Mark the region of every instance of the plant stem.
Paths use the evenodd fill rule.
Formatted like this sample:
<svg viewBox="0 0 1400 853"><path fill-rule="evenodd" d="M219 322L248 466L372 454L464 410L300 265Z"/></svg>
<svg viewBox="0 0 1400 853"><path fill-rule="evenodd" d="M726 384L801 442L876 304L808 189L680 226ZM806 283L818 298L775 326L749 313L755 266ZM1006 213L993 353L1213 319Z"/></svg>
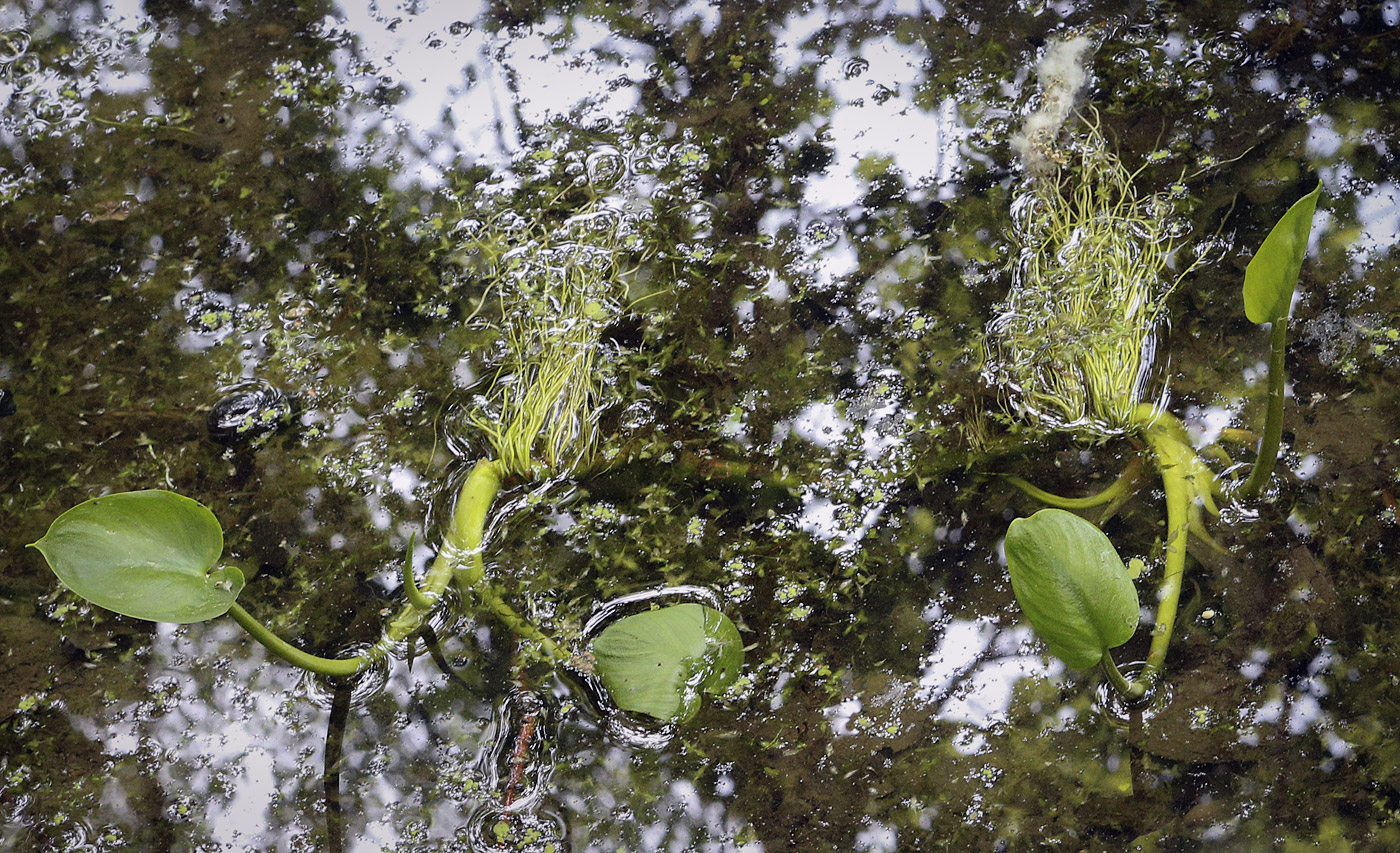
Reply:
<svg viewBox="0 0 1400 853"><path fill-rule="evenodd" d="M1069 498L1050 493L1015 475L1006 475L1005 479L1011 484L1038 501L1052 507L1068 510L1086 509L1100 506L1130 495L1141 470L1141 461L1134 457L1112 484L1096 494L1078 498Z"/></svg>
<svg viewBox="0 0 1400 853"><path fill-rule="evenodd" d="M1287 314L1273 320L1271 332L1271 355L1269 371L1269 397L1263 438L1249 478L1238 490L1237 495L1241 500L1251 500L1257 496L1272 475L1277 459L1281 437L1285 384L1285 356L1287 325Z"/></svg>
<svg viewBox="0 0 1400 853"><path fill-rule="evenodd" d="M1151 412L1145 415L1149 420L1142 434L1153 450L1163 483L1167 508L1167 528L1164 574L1160 585L1156 624L1146 664L1138 680L1148 683L1161 670L1169 647L1183 581L1192 498L1210 485L1195 483L1195 477L1208 473L1187 440L1179 422L1165 413Z"/></svg>
<svg viewBox="0 0 1400 853"><path fill-rule="evenodd" d="M461 490L452 521L444 537L443 545L425 580L427 594L440 595L454 574L459 588L476 596L481 603L516 634L535 643L554 661L568 665L572 657L552 639L518 614L501 596L496 587L487 580L485 563L482 555L487 514L501 485L502 471L500 464L491 460L482 460L475 466Z"/></svg>
<svg viewBox="0 0 1400 853"><path fill-rule="evenodd" d="M403 569L403 588L410 603L415 609L423 611L430 610L435 602L420 591L416 583L413 572L414 538L411 534Z"/></svg>
<svg viewBox="0 0 1400 853"><path fill-rule="evenodd" d="M323 787L326 819L327 849L330 853L344 853L346 840L345 819L340 787L340 779L343 762L343 740L353 692L351 685L337 685L333 691L327 728L323 767Z"/></svg>
<svg viewBox="0 0 1400 853"><path fill-rule="evenodd" d="M287 661L301 668L323 676L353 676L375 659L368 654L346 658L330 659L306 653L283 640L259 622L235 601L228 612L244 629L270 651Z"/></svg>
<svg viewBox="0 0 1400 853"><path fill-rule="evenodd" d="M440 550L425 576L421 588L413 582L411 566L406 566L404 576L408 601L386 627L381 640L361 654L350 658L332 659L311 655L282 640L235 602L229 611L237 622L268 649L290 663L317 674L327 676L352 676L367 666L386 658L393 647L422 629L431 611L456 575L460 587L474 594L481 603L517 634L534 642L554 661L567 664L572 658L557 643L519 615L487 580L482 553L487 514L501 486L502 474L499 463L485 458L475 464L462 487Z"/></svg>
<svg viewBox="0 0 1400 853"><path fill-rule="evenodd" d="M474 549L479 563L486 513L499 489L501 480L498 464L490 460L481 460L474 466L462 488L443 545L425 577L421 589L412 581L411 566L405 566L405 585L409 600L387 626L381 639L361 655L343 659L328 659L305 653L278 637L235 603L230 610L236 621L271 651L291 663L317 674L331 676L352 676L363 668L388 656L393 646L419 631L452 578L464 547Z"/></svg>
<svg viewBox="0 0 1400 853"><path fill-rule="evenodd" d="M430 612L445 591L462 559L462 551L481 547L488 510L500 488L501 472L499 463L485 458L475 464L459 492L452 516L441 547L420 585L412 583L410 570L405 569L405 585L409 601L388 624L383 637L373 650L387 653L390 647L407 639L422 628Z"/></svg>
<svg viewBox="0 0 1400 853"><path fill-rule="evenodd" d="M1113 659L1110 651L1106 650L1101 660L1101 667L1112 685L1127 701L1136 701L1146 695L1148 682L1144 679L1139 679L1129 682L1121 672Z"/></svg>

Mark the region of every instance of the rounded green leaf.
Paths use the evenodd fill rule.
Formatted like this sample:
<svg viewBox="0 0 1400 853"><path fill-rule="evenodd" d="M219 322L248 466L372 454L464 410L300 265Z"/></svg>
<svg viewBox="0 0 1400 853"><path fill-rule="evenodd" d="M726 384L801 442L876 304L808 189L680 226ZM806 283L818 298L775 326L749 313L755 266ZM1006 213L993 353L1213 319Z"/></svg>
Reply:
<svg viewBox="0 0 1400 853"><path fill-rule="evenodd" d="M181 623L205 621L227 612L244 586L243 574L235 567L215 568L223 549L223 534L214 513L198 502L170 491L148 490L114 494L89 500L62 513L35 544L63 585L94 604L122 614L151 621Z"/></svg>
<svg viewBox="0 0 1400 853"><path fill-rule="evenodd" d="M1262 323L1286 319L1307 247L1313 217L1321 189L1320 182L1318 187L1292 205L1271 230L1247 266L1243 290L1246 315L1251 322Z"/></svg>
<svg viewBox="0 0 1400 853"><path fill-rule="evenodd" d="M664 721L681 722L690 719L698 711L701 692L718 693L735 682L743 663L743 642L736 627L728 617L713 608L695 603L683 603L629 615L607 626L592 642L596 671L617 706L626 711L642 713Z"/></svg>
<svg viewBox="0 0 1400 853"><path fill-rule="evenodd" d="M1005 548L1014 594L1036 632L1055 655L1073 668L1086 669L1098 663L1106 651L1131 639L1139 620L1139 601L1131 577L1110 541L1095 525L1067 511L1046 508L1029 517L1012 521L1006 539Z"/></svg>

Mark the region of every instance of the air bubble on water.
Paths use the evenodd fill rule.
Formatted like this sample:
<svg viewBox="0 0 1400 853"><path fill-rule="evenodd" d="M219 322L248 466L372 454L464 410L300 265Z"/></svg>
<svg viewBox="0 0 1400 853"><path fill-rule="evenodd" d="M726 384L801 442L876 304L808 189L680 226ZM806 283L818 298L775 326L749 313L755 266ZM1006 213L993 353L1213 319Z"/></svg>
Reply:
<svg viewBox="0 0 1400 853"><path fill-rule="evenodd" d="M1222 65L1235 65L1248 50L1240 33L1228 33L1206 41L1203 51L1206 57Z"/></svg>
<svg viewBox="0 0 1400 853"><path fill-rule="evenodd" d="M1208 235L1194 242L1193 249L1197 262L1205 264L1214 264L1223 262L1233 248L1231 241L1219 235Z"/></svg>
<svg viewBox="0 0 1400 853"><path fill-rule="evenodd" d="M1171 217L1175 210L1175 206L1170 196L1164 193L1156 193L1144 199L1141 203L1143 216L1151 220L1159 220Z"/></svg>
<svg viewBox="0 0 1400 853"><path fill-rule="evenodd" d="M30 37L27 31L21 29L0 32L0 63L9 63L17 61L27 53L30 43Z"/></svg>
<svg viewBox="0 0 1400 853"><path fill-rule="evenodd" d="M1186 219L1179 217L1169 217L1164 219L1158 233L1162 236L1174 241L1181 241L1191 233L1191 225Z"/></svg>
<svg viewBox="0 0 1400 853"><path fill-rule="evenodd" d="M562 241L581 244L573 248L570 252L578 252L588 248L596 249L607 245L618 230L621 224L621 215L611 208L600 208L584 213L575 215L565 220L556 236Z"/></svg>
<svg viewBox="0 0 1400 853"><path fill-rule="evenodd" d="M626 177L627 171L626 161L620 151L610 146L601 146L588 155L585 162L586 172L590 185L598 189L608 189L617 185Z"/></svg>
<svg viewBox="0 0 1400 853"><path fill-rule="evenodd" d="M11 63L6 71L0 75L0 79L7 78L22 91L29 92L39 81L38 75L42 68L42 64L38 56L26 55Z"/></svg>
<svg viewBox="0 0 1400 853"><path fill-rule="evenodd" d="M495 224L502 234L509 236L514 235L522 235L528 230L530 223L526 218L513 211L506 211L499 218Z"/></svg>
<svg viewBox="0 0 1400 853"><path fill-rule="evenodd" d="M482 233L484 227L481 221L473 218L465 218L460 220L452 227L452 233L466 237L470 237L478 235Z"/></svg>
<svg viewBox="0 0 1400 853"><path fill-rule="evenodd" d="M824 220L815 220L808 225L804 232L803 238L805 242L814 247L823 248L835 244L839 238L839 231L828 222Z"/></svg>
<svg viewBox="0 0 1400 853"><path fill-rule="evenodd" d="M703 149L693 143L686 142L673 145L670 154L671 160L684 169L693 169L701 167L707 162Z"/></svg>
<svg viewBox="0 0 1400 853"><path fill-rule="evenodd" d="M681 244L677 247L683 257L696 262L706 262L711 260L715 256L715 251L713 247L703 244Z"/></svg>

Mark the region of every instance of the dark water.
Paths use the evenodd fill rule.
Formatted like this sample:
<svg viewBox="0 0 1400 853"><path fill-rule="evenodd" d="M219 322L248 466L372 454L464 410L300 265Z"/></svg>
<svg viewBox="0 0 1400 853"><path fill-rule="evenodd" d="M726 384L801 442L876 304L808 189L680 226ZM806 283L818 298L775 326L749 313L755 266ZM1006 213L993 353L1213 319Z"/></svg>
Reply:
<svg viewBox="0 0 1400 853"><path fill-rule="evenodd" d="M715 5L203 3L120 4L11 2L0 8L0 379L16 410L0 421L0 843L12 850L1199 850L1385 850L1400 847L1396 592L1400 239L1400 4L1237 5L789 3ZM982 332L1011 283L1012 201L1025 183L1009 142L1035 100L1037 58L1057 34L1096 39L1086 100L1144 195L1165 191L1213 258L1176 287L1158 356L1173 410L1209 441L1224 427L1258 427L1269 335L1243 318L1238 295L1245 264L1273 222L1320 178L1325 191L1293 313L1284 460L1267 501L1210 524L1224 554L1194 543L1163 695L1136 737L1095 708L1095 674L1067 672L1038 646L1013 601L998 547L1009 520L1039 506L1001 479L1008 472L1071 495L1102 487L1140 450L1132 437L1090 447L1018 425L982 378ZM488 555L493 576L522 613L568 641L603 601L665 585L693 584L713 592L750 644L742 683L673 730L617 720L570 674L516 659L511 632L468 607L435 621L436 655L398 661L349 701L269 656L231 622L155 626L92 608L62 589L29 544L65 509L104 491L171 488L209 504L225 527L226 557L251 575L240 602L286 637L326 655L371 642L397 602L404 552L426 566L460 480L486 447L473 425L513 318L497 298L535 285L490 274L509 252L535 261L569 215L603 209L609 222L577 237L626 274L599 351L599 463L575 476L512 486L498 506ZM1161 570L1162 504L1151 483L1104 526L1124 556ZM251 392L266 416L249 436L209 429ZM1146 652L1145 627L1124 657Z"/></svg>

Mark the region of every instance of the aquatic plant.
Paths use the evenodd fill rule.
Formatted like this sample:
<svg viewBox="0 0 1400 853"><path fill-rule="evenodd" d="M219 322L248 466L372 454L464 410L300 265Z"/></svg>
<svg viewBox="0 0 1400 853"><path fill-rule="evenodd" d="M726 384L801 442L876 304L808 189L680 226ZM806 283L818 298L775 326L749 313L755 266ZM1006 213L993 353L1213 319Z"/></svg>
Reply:
<svg viewBox="0 0 1400 853"><path fill-rule="evenodd" d="M1181 229L1173 223L1170 200L1156 196L1140 199L1134 186L1138 173L1129 172L1109 147L1092 112L1069 148L1074 162L1056 175L1036 178L1028 191L1013 204L1012 214L1021 247L1008 297L988 327L987 377L1008 393L1010 408L1041 429L1070 431L1095 440L1124 433L1133 429L1135 411L1150 378L1157 332L1169 294L1191 268L1172 274L1169 266L1179 246Z"/></svg>
<svg viewBox="0 0 1400 853"><path fill-rule="evenodd" d="M618 260L622 249L615 216L610 210L589 208L567 220L559 231L566 239L554 243L531 240L524 248L506 254L492 269L501 317L510 318L501 335L503 354L489 391L468 414L469 422L485 437L505 474L530 479L566 476L591 465L597 444L597 418L601 403L601 376L597 363L604 327L621 315L624 292ZM577 242L578 232L586 232L587 242Z"/></svg>
<svg viewBox="0 0 1400 853"><path fill-rule="evenodd" d="M1218 498L1252 499L1273 473L1281 431L1287 315L1304 257L1320 186L1293 205L1272 229L1247 269L1243 292L1246 314L1251 321L1272 323L1269 405L1264 433L1249 479L1237 487L1212 471L1192 444L1183 424L1160 405L1141 400L1155 351L1155 332L1171 290L1192 267L1172 276L1166 272L1179 243L1165 199L1138 200L1135 178L1108 149L1091 110L1079 135L1067 145L1076 158L1047 158L1065 165L1054 173L1045 172L1046 128L1028 121L1027 138L1034 138L1035 163L1026 163L1032 187L1012 209L1023 244L1012 289L1000 315L989 324L987 377L1008 392L1008 406L1039 429L1068 432L1095 441L1129 433L1141 439L1163 484L1166 507L1165 561L1158 592L1156 621L1146 662L1134 681L1125 679L1108 650L1129 640L1137 624L1135 594L1130 618L1123 583L1131 584L1112 545L1091 523L1060 511L1106 507L1105 516L1141 486L1141 463L1134 459L1111 486L1092 497L1070 498L1050 494L1014 476L1008 481L1054 509L1013 523L1005 541L1008 565L1018 603L1051 651L1073 667L1100 665L1119 692L1131 699L1141 698L1162 670L1169 647L1184 577L1187 537L1193 533L1214 544L1204 529L1203 514L1218 515Z"/></svg>
<svg viewBox="0 0 1400 853"><path fill-rule="evenodd" d="M1162 669L1170 643L1185 570L1187 536L1193 533L1211 543L1202 521L1203 512L1218 515L1216 498L1230 493L1242 500L1254 496L1247 483L1234 491L1205 464L1178 418L1150 404L1142 403L1135 407L1130 423L1136 434L1144 440L1163 485L1167 514L1164 572L1159 586L1156 623L1146 663L1135 682L1125 683L1104 647L1104 668L1115 685L1130 698L1140 697ZM1282 270L1282 275L1269 275L1271 291L1292 293L1306 248L1306 236L1319 190L1315 190L1295 204L1279 222L1254 258L1264 270ZM1277 456L1283 381L1283 333L1274 334L1269 415L1266 419L1265 437L1258 452L1250 482L1263 470L1262 480L1271 476ZM1139 468L1131 464L1110 487L1091 497L1066 498L1051 494L1013 477L1008 480L1042 502L1057 508L1079 510L1119 504L1138 486ZM1044 592L1024 585L1015 589L1019 601L1039 634L1052 636L1061 630L1037 614L1045 611ZM1078 557L1043 541L1037 545L1053 555L1041 559L1065 583L1081 570ZM1283 300L1282 314L1274 314L1274 330L1286 328L1287 300ZM1112 599L1101 599L1096 595L1087 599L1090 608L1114 606ZM1291 240L1271 239L1281 231L1295 235ZM1084 623L1091 616L1071 614L1068 618ZM1022 535L1037 537L1033 529Z"/></svg>
<svg viewBox="0 0 1400 853"><path fill-rule="evenodd" d="M1049 649L1070 666L1083 669L1092 667L1105 658L1109 650L1130 640L1138 626L1138 597L1129 572L1109 540L1096 526L1065 510L1044 508L1030 517L1012 521L1004 545L1014 593Z"/></svg>
<svg viewBox="0 0 1400 853"><path fill-rule="evenodd" d="M1271 475L1277 457L1282 429L1282 411L1284 395L1284 362L1288 317L1294 289L1298 280L1321 187L1320 182L1318 187L1294 204L1275 225L1246 269L1243 295L1246 315L1252 323L1271 323L1271 356L1269 372L1269 399L1264 434L1250 477L1239 489L1240 498L1251 499L1257 495Z"/></svg>
<svg viewBox="0 0 1400 853"><path fill-rule="evenodd" d="M574 475L596 459L602 383L597 363L603 329L623 311L619 235L616 220L592 203L552 232L515 234L520 245L507 252L495 251L504 242L499 234L478 233L475 246L486 259L484 270L500 304L502 355L489 391L476 399L468 421L484 438L491 454L475 462L459 491L437 555L420 582L408 560L403 571L406 600L371 647L346 658L327 658L309 654L277 636L236 602L245 578L237 567L219 566L224 536L215 515L196 501L169 491L147 490L96 497L61 514L35 544L63 584L98 606L150 621L197 622L228 614L272 652L303 669L325 676L354 676L385 659L420 632L452 583L524 641L523 650L560 666L599 677L618 708L672 721L686 720L697 712L699 694L721 692L736 680L743 660L742 642L733 623L716 609L687 602L625 616L599 633L588 648L573 652L514 610L488 574L483 555L489 511L505 480L539 481Z"/></svg>

